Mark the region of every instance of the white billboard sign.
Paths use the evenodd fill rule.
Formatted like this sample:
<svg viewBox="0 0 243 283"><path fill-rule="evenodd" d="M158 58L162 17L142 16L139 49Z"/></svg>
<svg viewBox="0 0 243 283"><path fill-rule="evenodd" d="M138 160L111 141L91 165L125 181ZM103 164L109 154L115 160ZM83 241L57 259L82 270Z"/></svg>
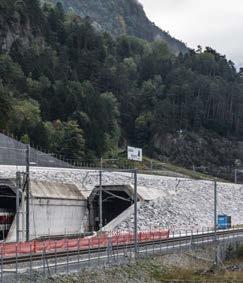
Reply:
<svg viewBox="0 0 243 283"><path fill-rule="evenodd" d="M142 162L142 149L140 148L136 148L128 146L127 151L128 159L131 160L138 161Z"/></svg>

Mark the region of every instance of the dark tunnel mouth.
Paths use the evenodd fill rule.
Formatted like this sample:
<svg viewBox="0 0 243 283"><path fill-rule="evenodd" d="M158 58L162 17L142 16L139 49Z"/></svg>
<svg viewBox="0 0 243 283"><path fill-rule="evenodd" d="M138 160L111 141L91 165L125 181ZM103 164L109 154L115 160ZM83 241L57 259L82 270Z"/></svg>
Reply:
<svg viewBox="0 0 243 283"><path fill-rule="evenodd" d="M5 240L7 236L15 216L16 212L16 194L13 189L9 186L0 184L0 241Z"/></svg>
<svg viewBox="0 0 243 283"><path fill-rule="evenodd" d="M133 201L130 195L124 191L120 190L113 190L105 189L107 190L102 190L102 216L103 227L109 223L127 209L133 204ZM91 220L92 222L93 220L93 225L92 225L95 231L97 231L100 229L99 224L99 191L98 191L95 196L92 202L93 206L93 216Z"/></svg>

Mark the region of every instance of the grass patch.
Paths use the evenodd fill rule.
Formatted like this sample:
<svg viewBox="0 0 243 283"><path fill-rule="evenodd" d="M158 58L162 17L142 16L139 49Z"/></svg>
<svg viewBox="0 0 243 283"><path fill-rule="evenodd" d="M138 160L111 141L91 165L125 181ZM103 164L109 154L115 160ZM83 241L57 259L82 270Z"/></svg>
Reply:
<svg viewBox="0 0 243 283"><path fill-rule="evenodd" d="M207 174L206 174L188 169L187 169L183 167L179 166L169 163L163 163L159 161L146 157L144 157L144 162L148 162L146 163L148 164L152 162L156 171L156 168L160 169L161 171L165 170L177 173L193 179L197 179L212 180L214 179L214 177ZM226 181L222 179L218 179L220 181L224 181L224 182ZM164 172L161 172L161 176L162 174ZM159 175L159 172L158 173Z"/></svg>
<svg viewBox="0 0 243 283"><path fill-rule="evenodd" d="M139 162L127 160L126 152L121 152L116 161L106 161L104 158L103 164L103 168L113 168L128 169L137 168L140 173L146 174L163 176L178 177L185 177L194 179L213 180L214 178L213 176L203 173L195 171L179 166L169 163L165 163L148 157L143 155L143 162ZM222 179L218 179L219 181L228 182Z"/></svg>
<svg viewBox="0 0 243 283"><path fill-rule="evenodd" d="M91 270L84 270L82 274L80 274L65 276L61 275L54 280L47 280L42 283L72 283L92 283L90 282L99 283L130 283L128 282L156 283L171 282L169 283L184 282L220 283L236 283L243 282L243 272L236 272L224 270L218 270L210 269L210 265L204 266L199 262L197 264L189 262L184 266L184 262L181 266L174 262L175 258L172 256L172 265L170 262L170 257L165 257L161 257L145 258L129 264L105 269L96 270L95 272Z"/></svg>
<svg viewBox="0 0 243 283"><path fill-rule="evenodd" d="M195 271L188 269L178 269L174 268L173 270L169 271L160 272L158 271L152 273L153 279L157 281L158 282L192 282L217 283L226 283L243 282L243 272L239 272L219 271L214 273L209 271L210 272L200 271Z"/></svg>

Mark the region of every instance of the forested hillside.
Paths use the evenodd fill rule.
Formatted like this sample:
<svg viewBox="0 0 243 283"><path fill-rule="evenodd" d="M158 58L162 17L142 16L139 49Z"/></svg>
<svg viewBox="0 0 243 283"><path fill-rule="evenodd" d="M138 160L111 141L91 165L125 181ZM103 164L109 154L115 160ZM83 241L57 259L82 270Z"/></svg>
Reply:
<svg viewBox="0 0 243 283"><path fill-rule="evenodd" d="M187 166L223 166L232 167L238 155L233 139L242 138L243 134L242 99L238 75L232 63L209 47L204 51L199 48L184 55L174 56L162 42L149 42L133 37L122 36L115 39L108 34L95 31L88 19L84 20L73 14L65 15L63 7L59 4L54 8L45 4L42 10L36 0L1 0L0 5L0 128L13 133L23 140L27 140L67 157L79 160L117 155L118 149L130 144L143 147L148 155Z"/></svg>
<svg viewBox="0 0 243 283"><path fill-rule="evenodd" d="M42 3L62 3L66 11L70 13L75 13L81 16L82 18L89 17L92 24L97 30L105 31L117 37L123 35L136 36L136 37L150 41L161 40L167 44L170 50L175 54L184 53L188 51L184 43L174 38L166 32L160 29L148 19L141 4L136 0L101 0L103 1L92 0L42 0Z"/></svg>

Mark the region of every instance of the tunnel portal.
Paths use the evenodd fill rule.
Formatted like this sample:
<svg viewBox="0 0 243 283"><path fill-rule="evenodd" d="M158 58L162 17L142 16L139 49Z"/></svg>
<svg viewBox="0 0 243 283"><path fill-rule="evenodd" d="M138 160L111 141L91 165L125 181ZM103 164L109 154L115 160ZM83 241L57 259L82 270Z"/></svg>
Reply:
<svg viewBox="0 0 243 283"><path fill-rule="evenodd" d="M110 222L119 215L127 209L133 204L133 191L126 186L102 186L102 222L104 226ZM100 203L99 199L100 193L100 188L96 187L92 193L89 199L90 224L92 230L98 231L100 227L99 226L100 222L99 218L100 210Z"/></svg>
<svg viewBox="0 0 243 283"><path fill-rule="evenodd" d="M5 240L9 231L15 216L16 212L16 195L15 191L13 187L7 183L1 182L0 185L0 241Z"/></svg>

